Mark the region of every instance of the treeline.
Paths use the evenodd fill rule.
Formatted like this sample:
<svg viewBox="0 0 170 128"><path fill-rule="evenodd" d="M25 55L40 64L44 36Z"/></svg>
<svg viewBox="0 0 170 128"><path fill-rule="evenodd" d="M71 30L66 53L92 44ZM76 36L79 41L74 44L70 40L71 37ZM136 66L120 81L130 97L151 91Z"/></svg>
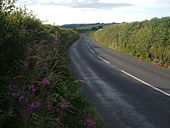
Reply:
<svg viewBox="0 0 170 128"><path fill-rule="evenodd" d="M15 7L13 0L1 0L0 3L0 84L0 128L81 128L91 127L98 128L102 127L99 120L90 106L89 102L84 96L76 83L73 75L68 65L66 54L66 49L70 43L79 38L79 36L77 32L71 29L66 29L51 25L44 24L32 14L28 13L25 9Z"/></svg>
<svg viewBox="0 0 170 128"><path fill-rule="evenodd" d="M84 33L88 31L95 31L99 29L103 28L104 24L102 23L96 23L92 24L67 24L60 27L67 28L71 28L80 33Z"/></svg>
<svg viewBox="0 0 170 128"><path fill-rule="evenodd" d="M103 28L103 25L89 25L91 26L87 26L76 28L74 28L74 30L80 33L84 33L90 31L96 31Z"/></svg>
<svg viewBox="0 0 170 128"><path fill-rule="evenodd" d="M127 53L140 58L147 60L152 61L161 65L168 66L170 66L170 17L165 17L160 19L158 18L154 18L150 20L146 20L142 22L136 22L121 24L111 26L95 32L92 35L96 40L107 46Z"/></svg>
<svg viewBox="0 0 170 128"><path fill-rule="evenodd" d="M93 23L89 24L66 24L61 26L61 27L66 28L76 28L88 26L101 25L103 23L97 23L91 24Z"/></svg>

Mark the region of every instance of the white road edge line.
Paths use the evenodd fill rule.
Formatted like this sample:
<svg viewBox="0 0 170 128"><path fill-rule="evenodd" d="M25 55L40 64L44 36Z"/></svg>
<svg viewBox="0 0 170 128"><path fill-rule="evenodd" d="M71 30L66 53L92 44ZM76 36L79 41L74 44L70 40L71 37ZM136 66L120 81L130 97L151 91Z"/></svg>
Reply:
<svg viewBox="0 0 170 128"><path fill-rule="evenodd" d="M103 58L99 56L96 56L105 62L109 64L111 63L109 62Z"/></svg>
<svg viewBox="0 0 170 128"><path fill-rule="evenodd" d="M135 79L148 86L164 94L168 96L170 96L170 94L165 92L158 88L157 88L150 84L132 75L123 70L120 70L120 71L129 76ZM99 56L96 55L94 51L90 48L87 42L87 41L86 39L86 44L89 50L99 58L105 62L109 64L111 63L109 62L103 58Z"/></svg>
<svg viewBox="0 0 170 128"><path fill-rule="evenodd" d="M159 89L148 83L130 74L123 70L120 70L120 71L129 76L135 79L148 86L164 94L168 96L170 96L170 94L165 92L160 89Z"/></svg>
<svg viewBox="0 0 170 128"><path fill-rule="evenodd" d="M96 53L91 49L87 43L87 39L86 42L86 44L89 50L94 54Z"/></svg>
<svg viewBox="0 0 170 128"><path fill-rule="evenodd" d="M87 41L86 39L86 44L89 50L99 58L108 64L110 64L110 62L109 62L103 58L99 56L96 55L94 51L90 48L87 42Z"/></svg>
<svg viewBox="0 0 170 128"><path fill-rule="evenodd" d="M95 54L95 52L94 51L90 49L91 52Z"/></svg>

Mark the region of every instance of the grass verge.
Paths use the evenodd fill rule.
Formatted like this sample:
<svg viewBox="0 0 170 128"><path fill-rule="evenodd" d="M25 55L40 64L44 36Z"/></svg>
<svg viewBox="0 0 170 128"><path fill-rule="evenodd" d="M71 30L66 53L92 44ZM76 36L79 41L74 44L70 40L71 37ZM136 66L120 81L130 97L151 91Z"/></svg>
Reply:
<svg viewBox="0 0 170 128"><path fill-rule="evenodd" d="M164 17L164 18L157 19L159 18L153 18L153 19L140 22L135 22L123 24L113 25L108 27L101 30L98 30L94 32L89 33L90 36L100 43L106 46L134 57L162 66L168 68L170 67L170 43L169 38L170 40L169 33L170 17Z"/></svg>

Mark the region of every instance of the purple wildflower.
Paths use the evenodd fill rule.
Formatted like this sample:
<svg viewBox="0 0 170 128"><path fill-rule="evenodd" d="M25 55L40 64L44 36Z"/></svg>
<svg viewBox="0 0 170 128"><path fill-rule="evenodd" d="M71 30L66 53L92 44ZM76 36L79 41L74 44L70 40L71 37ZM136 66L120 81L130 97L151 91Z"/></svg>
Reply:
<svg viewBox="0 0 170 128"><path fill-rule="evenodd" d="M94 126L95 125L95 121L91 119L86 119L85 121L85 125L90 128Z"/></svg>
<svg viewBox="0 0 170 128"><path fill-rule="evenodd" d="M18 88L18 86L16 85L10 85L9 87L10 91L12 89Z"/></svg>
<svg viewBox="0 0 170 128"><path fill-rule="evenodd" d="M49 111L53 109L52 105L47 105L47 107Z"/></svg>
<svg viewBox="0 0 170 128"><path fill-rule="evenodd" d="M20 95L20 93L18 92L14 93L13 93L10 95L14 98L18 98Z"/></svg>
<svg viewBox="0 0 170 128"><path fill-rule="evenodd" d="M65 102L61 104L60 103L59 108L62 110L67 109L70 105L70 103L69 102Z"/></svg>
<svg viewBox="0 0 170 128"><path fill-rule="evenodd" d="M35 102L28 105L31 109L37 109L41 107L43 105L39 102Z"/></svg>
<svg viewBox="0 0 170 128"><path fill-rule="evenodd" d="M48 78L44 78L43 81L44 84L50 84L50 82Z"/></svg>
<svg viewBox="0 0 170 128"><path fill-rule="evenodd" d="M27 68L29 67L29 63L28 62L24 62L24 67Z"/></svg>
<svg viewBox="0 0 170 128"><path fill-rule="evenodd" d="M43 84L40 84L40 87L45 87L47 85Z"/></svg>
<svg viewBox="0 0 170 128"><path fill-rule="evenodd" d="M34 88L36 87L33 85L31 85L28 87L30 90Z"/></svg>
<svg viewBox="0 0 170 128"><path fill-rule="evenodd" d="M37 90L34 85L31 85L28 87L29 89L30 90L33 92L35 92Z"/></svg>
<svg viewBox="0 0 170 128"><path fill-rule="evenodd" d="M33 50L31 47L28 47L27 50L30 54Z"/></svg>
<svg viewBox="0 0 170 128"><path fill-rule="evenodd" d="M19 98L19 102L24 103L28 102L27 101L27 98L24 96L20 96Z"/></svg>

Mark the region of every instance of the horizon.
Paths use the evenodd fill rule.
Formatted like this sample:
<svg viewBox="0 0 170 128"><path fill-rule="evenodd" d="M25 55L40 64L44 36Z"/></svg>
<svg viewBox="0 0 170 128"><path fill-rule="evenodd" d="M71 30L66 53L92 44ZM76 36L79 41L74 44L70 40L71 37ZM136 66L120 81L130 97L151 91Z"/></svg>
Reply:
<svg viewBox="0 0 170 128"><path fill-rule="evenodd" d="M30 10L40 19L46 23L51 24L59 25L59 26L67 24L79 24L100 23L110 23L117 22L115 23L130 22L148 20L149 20L155 17L159 18L164 17L170 16L170 1L166 0L148 0L150 1L144 0L143 1L137 0L106 0L108 1L100 0L57 0L59 1L51 0L19 0L16 5L22 5L20 6L26 5L29 11Z"/></svg>

